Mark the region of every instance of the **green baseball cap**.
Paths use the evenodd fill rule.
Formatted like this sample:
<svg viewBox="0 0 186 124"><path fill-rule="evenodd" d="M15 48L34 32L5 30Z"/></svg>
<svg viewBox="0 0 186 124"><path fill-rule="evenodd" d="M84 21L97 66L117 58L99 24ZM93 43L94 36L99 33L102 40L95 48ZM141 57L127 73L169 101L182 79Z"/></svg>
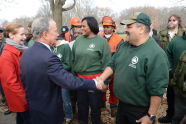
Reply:
<svg viewBox="0 0 186 124"><path fill-rule="evenodd" d="M0 26L0 31L5 32L6 30L1 27Z"/></svg>
<svg viewBox="0 0 186 124"><path fill-rule="evenodd" d="M151 21L150 17L146 14L141 12L135 12L131 17L130 15L129 19L121 21L121 23L119 24L123 25L127 25L132 24L138 22L136 23L141 23L149 27L151 26Z"/></svg>

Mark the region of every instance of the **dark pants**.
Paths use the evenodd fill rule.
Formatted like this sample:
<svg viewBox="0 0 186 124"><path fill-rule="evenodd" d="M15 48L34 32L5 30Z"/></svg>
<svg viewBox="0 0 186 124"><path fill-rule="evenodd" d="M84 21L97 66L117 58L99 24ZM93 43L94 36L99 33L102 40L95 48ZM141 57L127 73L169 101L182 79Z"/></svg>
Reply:
<svg viewBox="0 0 186 124"><path fill-rule="evenodd" d="M167 117L171 119L172 120L174 113L174 91L173 87L169 85L167 89L167 103L168 107L166 113L167 111Z"/></svg>
<svg viewBox="0 0 186 124"><path fill-rule="evenodd" d="M73 114L76 114L76 110L77 98L77 90L70 90L70 95L72 103L72 106Z"/></svg>
<svg viewBox="0 0 186 124"><path fill-rule="evenodd" d="M103 94L101 91L97 91L89 92L85 90L80 90L78 91L77 92L78 108L78 114L79 124L88 124L89 107L90 105L91 111L91 118L92 124L100 124L101 122L101 101Z"/></svg>
<svg viewBox="0 0 186 124"><path fill-rule="evenodd" d="M58 108L59 109L54 111L53 107L52 109L50 108L46 108L46 110L42 110L36 109L38 110L30 109L29 111L30 115L29 113L30 118L29 121L30 119L30 124L64 124L62 123L64 120L64 113L62 109L63 108L62 105L61 103L61 106ZM59 106L58 104L57 106Z"/></svg>
<svg viewBox="0 0 186 124"><path fill-rule="evenodd" d="M180 124L181 120L183 119L186 114L186 98L181 96L179 93L175 93L175 113L173 119L172 124Z"/></svg>
<svg viewBox="0 0 186 124"><path fill-rule="evenodd" d="M30 124L29 121L29 112L27 111L25 112L17 112L16 119L16 124Z"/></svg>
<svg viewBox="0 0 186 124"><path fill-rule="evenodd" d="M146 115L148 111L149 107L144 107L136 106L124 103L120 101L119 102L118 109L116 119L116 124L136 124L136 120L137 120Z"/></svg>
<svg viewBox="0 0 186 124"><path fill-rule="evenodd" d="M1 82L0 83L0 94L2 95L2 99L0 99L1 101L0 102L1 102L5 103L6 101L4 93Z"/></svg>

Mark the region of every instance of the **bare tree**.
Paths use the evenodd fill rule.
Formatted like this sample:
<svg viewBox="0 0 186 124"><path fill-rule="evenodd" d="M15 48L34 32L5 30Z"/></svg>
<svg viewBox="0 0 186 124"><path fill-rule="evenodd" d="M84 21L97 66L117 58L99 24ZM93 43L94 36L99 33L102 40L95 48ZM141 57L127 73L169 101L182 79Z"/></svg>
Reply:
<svg viewBox="0 0 186 124"><path fill-rule="evenodd" d="M58 30L60 33L60 28L62 25L62 13L65 11L71 10L75 5L76 4L76 0L73 0L73 4L69 7L67 8L63 8L63 7L65 4L66 0L46 0L49 1L50 5L50 8L52 12L52 16L54 20L55 20L57 24Z"/></svg>
<svg viewBox="0 0 186 124"><path fill-rule="evenodd" d="M171 4L172 2L172 6L173 5L176 6L174 5L181 6L182 6L184 10L185 8L186 10L186 0L169 0L170 2Z"/></svg>
<svg viewBox="0 0 186 124"><path fill-rule="evenodd" d="M95 6L97 5L95 5L93 0L76 0L76 4L74 8L69 11L63 13L63 25L69 25L70 19L75 16L77 16L81 18L81 19L85 17L86 16L93 16L99 21L97 22L101 22L103 16L107 16L116 17L116 14L114 13L113 12L110 8L100 8Z"/></svg>
<svg viewBox="0 0 186 124"><path fill-rule="evenodd" d="M82 18L89 15L90 16L91 14L92 16L94 12L92 10L93 4L93 0L76 0L76 4L74 8L69 11L64 12L63 15L64 23L62 24L67 25L69 25L69 22L72 17L77 16L81 18Z"/></svg>
<svg viewBox="0 0 186 124"><path fill-rule="evenodd" d="M102 17L105 16L110 16L115 17L115 15L111 9L107 8L102 8L96 7L93 0L73 0L73 5L67 8L64 8L64 4L66 1L67 0L63 0L64 2L60 5L62 6L58 5L61 3L56 3L61 1L59 0L55 0L55 5L52 1L54 0L39 0L41 1L43 6L40 9L37 16L41 17L39 16L51 17L49 16L53 17L55 21L59 24L58 27L59 30L62 25L67 25L68 27L71 18L75 16L82 18L86 16L93 16L99 21L97 22L101 22ZM62 21L60 21L59 14L62 13ZM58 10L52 10L56 8L61 8ZM62 24L60 23L57 22L62 22ZM56 19L54 18L58 18L59 19ZM58 14L53 14L56 13ZM56 12L57 11L59 12Z"/></svg>
<svg viewBox="0 0 186 124"><path fill-rule="evenodd" d="M179 7L165 8L161 8L157 9L159 8L149 7L135 7L137 8L133 8L127 9L125 10L120 13L121 16L119 18L120 21L127 18L127 17L131 15L131 13L137 12L138 11L146 13L150 16L153 24L153 27L157 29L157 30L161 30L166 28L168 20L168 17L173 14L175 14L181 17L183 25L185 25L186 23L186 18L185 13L186 15L186 10L183 11L183 7Z"/></svg>
<svg viewBox="0 0 186 124"><path fill-rule="evenodd" d="M42 0L41 1L42 5L38 12L39 13L35 16L38 17L52 17L52 13L50 9L50 3L48 1Z"/></svg>
<svg viewBox="0 0 186 124"><path fill-rule="evenodd" d="M14 19L11 23L17 23L22 25L26 27L27 27L29 22L31 22L32 18L26 17L22 17Z"/></svg>

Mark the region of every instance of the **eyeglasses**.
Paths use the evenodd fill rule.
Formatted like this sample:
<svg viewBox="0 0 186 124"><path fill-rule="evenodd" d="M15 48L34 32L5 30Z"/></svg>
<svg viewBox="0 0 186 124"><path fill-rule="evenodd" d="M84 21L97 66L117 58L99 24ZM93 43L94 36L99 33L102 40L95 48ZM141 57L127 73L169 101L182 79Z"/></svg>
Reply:
<svg viewBox="0 0 186 124"><path fill-rule="evenodd" d="M82 28L82 26L80 25L78 26L73 26L76 28Z"/></svg>
<svg viewBox="0 0 186 124"><path fill-rule="evenodd" d="M174 19L170 20L172 19L168 20L168 22L174 21L172 22L178 21Z"/></svg>

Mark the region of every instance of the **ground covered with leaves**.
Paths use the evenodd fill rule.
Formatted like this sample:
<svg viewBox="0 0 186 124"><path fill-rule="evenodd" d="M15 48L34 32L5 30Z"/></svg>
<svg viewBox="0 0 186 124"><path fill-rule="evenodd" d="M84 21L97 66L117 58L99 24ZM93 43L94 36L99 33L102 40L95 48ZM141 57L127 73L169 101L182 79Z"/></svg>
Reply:
<svg viewBox="0 0 186 124"><path fill-rule="evenodd" d="M108 103L107 102L106 108L102 109L101 118L104 124L115 124L115 118L111 117L110 112L110 108ZM3 124L15 124L15 113L9 114L11 115L4 115L3 112L4 110L3 109L5 108L1 107L0 108L0 123ZM167 106L166 97L164 97L162 101L161 105L158 111L157 118L164 116L165 116L166 112L165 114ZM75 119L73 120L71 124L78 124L77 117L77 115L75 115ZM157 124L159 124L158 121Z"/></svg>

